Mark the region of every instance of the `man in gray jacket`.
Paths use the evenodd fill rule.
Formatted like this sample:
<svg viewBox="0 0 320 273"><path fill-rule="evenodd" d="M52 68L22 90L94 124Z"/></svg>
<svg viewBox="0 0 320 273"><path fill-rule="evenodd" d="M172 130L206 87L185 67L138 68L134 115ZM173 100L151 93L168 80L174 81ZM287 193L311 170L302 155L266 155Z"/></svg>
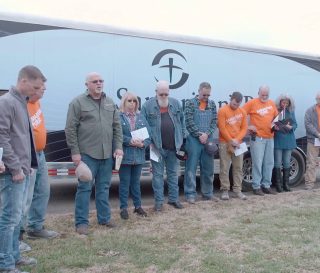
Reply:
<svg viewBox="0 0 320 273"><path fill-rule="evenodd" d="M313 189L316 178L316 159L319 154L319 150L320 146L316 146L316 138L319 142L320 138L320 130L319 121L318 117L320 116L320 92L318 92L316 96L316 104L311 107L306 111L305 116L305 124L307 139L307 167L305 175L305 190L309 190Z"/></svg>
<svg viewBox="0 0 320 273"><path fill-rule="evenodd" d="M1 111L0 120L0 147L3 148L3 156L2 160L5 166L5 171L0 174L0 272L21 272L15 265L35 265L37 261L33 258L23 257L20 256L19 246L20 222L21 222L23 201L32 168L37 168L37 162L31 126L27 109L27 99L44 86L46 79L38 68L33 66L26 66L20 70L16 86L11 88L9 92L0 98L0 107Z"/></svg>
<svg viewBox="0 0 320 273"><path fill-rule="evenodd" d="M109 190L111 183L113 157L123 156L122 145L123 140L122 131L118 110L111 98L107 97L103 90L103 85L104 81L98 73L93 72L87 75L85 86L88 88L86 92L78 96L70 103L67 118L66 126L65 130L67 143L71 151L73 163L77 166L82 161L87 164L92 174L93 181L81 181L79 178L75 202L75 220L76 232L84 235L88 235L88 225L89 207L90 197L93 184L95 181L97 218L99 224L110 228L115 227L114 223L110 221L111 217L109 202Z"/></svg>

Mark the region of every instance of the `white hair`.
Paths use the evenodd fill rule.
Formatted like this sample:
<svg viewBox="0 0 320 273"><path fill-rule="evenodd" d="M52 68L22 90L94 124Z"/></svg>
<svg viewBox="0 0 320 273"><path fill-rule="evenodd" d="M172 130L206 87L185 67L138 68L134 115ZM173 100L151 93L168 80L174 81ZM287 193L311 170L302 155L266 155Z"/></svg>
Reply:
<svg viewBox="0 0 320 273"><path fill-rule="evenodd" d="M169 90L169 83L167 81L163 80L159 80L156 84L156 91L157 91L162 88L165 88Z"/></svg>
<svg viewBox="0 0 320 273"><path fill-rule="evenodd" d="M275 101L276 106L279 111L281 108L281 101L286 100L289 102L288 108L289 112L293 112L295 109L295 104L293 99L290 95L286 93L287 94L280 94L278 98Z"/></svg>

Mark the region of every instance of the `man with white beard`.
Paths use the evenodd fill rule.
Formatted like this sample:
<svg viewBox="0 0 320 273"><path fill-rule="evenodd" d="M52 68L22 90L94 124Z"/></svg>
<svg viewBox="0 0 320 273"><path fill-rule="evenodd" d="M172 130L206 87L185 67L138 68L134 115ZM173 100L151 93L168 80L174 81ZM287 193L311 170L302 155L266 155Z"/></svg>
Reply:
<svg viewBox="0 0 320 273"><path fill-rule="evenodd" d="M150 127L152 143L149 148L159 154L159 161L151 160L153 176L152 183L155 200L155 205L154 210L157 212L161 212L163 207L164 197L164 168L166 168L167 181L168 185L168 204L177 209L182 209L183 207L179 200L178 173L178 162L176 154L181 148L185 134L185 126L182 106L179 101L173 98L169 97L169 84L165 81L158 81L156 87L156 96L146 101L142 107L141 112L145 117Z"/></svg>

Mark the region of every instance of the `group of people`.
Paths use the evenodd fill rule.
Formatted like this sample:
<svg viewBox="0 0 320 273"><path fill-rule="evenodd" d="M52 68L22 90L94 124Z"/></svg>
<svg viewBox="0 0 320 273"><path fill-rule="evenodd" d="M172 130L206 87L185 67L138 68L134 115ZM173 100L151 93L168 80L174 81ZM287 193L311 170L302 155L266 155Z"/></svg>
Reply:
<svg viewBox="0 0 320 273"><path fill-rule="evenodd" d="M244 137L249 133L252 162L253 193L259 196L277 193L270 187L273 168L275 169L275 186L277 192L290 191L289 184L291 151L296 147L294 132L297 127L295 116L293 99L288 95L280 95L275 102L269 99L269 86L259 87L258 97L249 101L240 107L244 96L239 92L233 92L230 97L230 102L218 110L214 101L210 99L212 88L208 82L201 83L196 96L186 101L184 110L178 100L170 96L168 81L157 81L155 95L149 99L140 107L140 101L136 94L128 91L123 95L119 107L103 91L104 81L100 74L93 72L88 74L85 81L86 91L72 100L69 106L65 130L67 143L71 151L72 160L76 166L85 165L90 173L90 180L79 177L75 201L75 231L83 236L89 234L89 205L92 188L95 184L95 198L98 224L110 228L117 226L111 219L109 200L109 190L111 183L112 170L115 159L122 158L119 170L119 185L120 217L125 220L129 219L128 204L129 193L133 199L134 213L143 217L148 216L141 203L140 177L145 158L146 148L150 149L150 156L152 167L152 185L154 193L154 212L162 212L164 202L164 178L168 186L168 204L177 209L184 208L179 199L178 170L181 160L185 160L184 189L185 200L190 204L197 202L196 179L197 167L200 166L200 182L202 199L216 201L220 200L214 193L213 181L214 171L214 155L219 152L220 164L221 200L228 200L231 188L229 174L231 164L233 177L232 194L242 200L248 199L242 192L242 176L243 154L234 153L242 146ZM21 256L19 245L24 229L30 238L53 238L59 236L57 232L46 230L43 225L50 192L46 163L43 151L46 143L46 130L39 102L44 93L46 79L40 70L33 66L26 66L20 70L17 83L9 92L0 98L0 146L3 150L3 157L0 165L0 272L15 273L22 272L15 266L36 264L36 259ZM315 142L320 136L320 93L316 96L317 104L308 109L305 115L305 123L308 142L306 182L306 189L312 189L316 180L315 171L315 158L319 152L319 147ZM219 146L213 140L214 132L219 128ZM141 129L148 132L137 138L135 132Z"/></svg>

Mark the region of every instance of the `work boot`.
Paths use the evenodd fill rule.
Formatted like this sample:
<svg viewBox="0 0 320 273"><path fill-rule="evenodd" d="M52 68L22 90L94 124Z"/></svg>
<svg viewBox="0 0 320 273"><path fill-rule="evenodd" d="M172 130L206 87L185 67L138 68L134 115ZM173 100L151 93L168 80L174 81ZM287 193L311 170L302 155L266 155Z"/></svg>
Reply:
<svg viewBox="0 0 320 273"><path fill-rule="evenodd" d="M289 192L292 190L289 187L288 182L289 184L290 168L284 168L283 171L283 190L287 192Z"/></svg>
<svg viewBox="0 0 320 273"><path fill-rule="evenodd" d="M279 191L279 193L283 191L282 186L282 182L281 169L279 168L275 168L275 186L278 193Z"/></svg>

